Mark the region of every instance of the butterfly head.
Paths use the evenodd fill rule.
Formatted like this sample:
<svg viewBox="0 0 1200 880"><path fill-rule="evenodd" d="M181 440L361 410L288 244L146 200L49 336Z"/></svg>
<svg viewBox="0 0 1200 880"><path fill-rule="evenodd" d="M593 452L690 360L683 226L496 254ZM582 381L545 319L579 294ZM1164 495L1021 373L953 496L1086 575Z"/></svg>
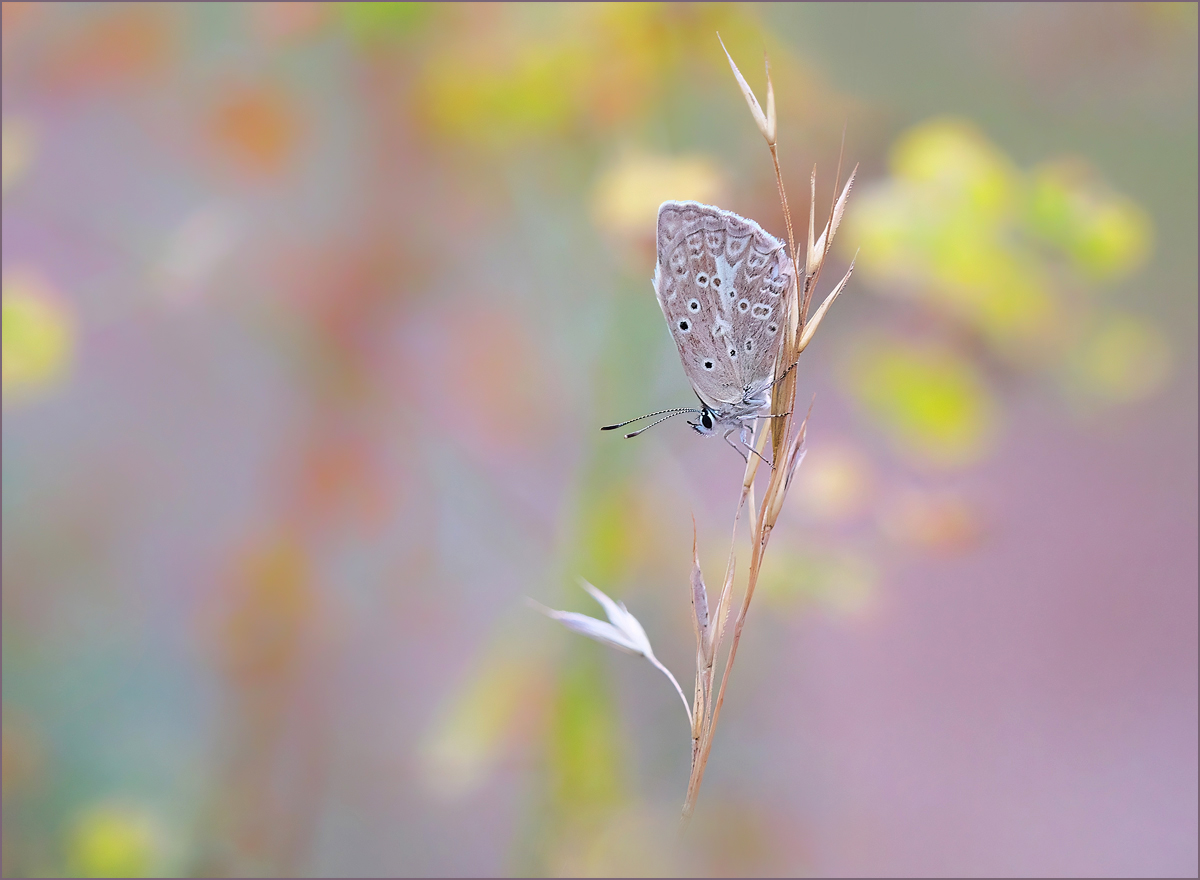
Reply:
<svg viewBox="0 0 1200 880"><path fill-rule="evenodd" d="M714 418L715 412L705 403L700 411L700 417L695 421L689 421L688 424L698 433L704 436L708 436L712 434L714 430L716 422Z"/></svg>

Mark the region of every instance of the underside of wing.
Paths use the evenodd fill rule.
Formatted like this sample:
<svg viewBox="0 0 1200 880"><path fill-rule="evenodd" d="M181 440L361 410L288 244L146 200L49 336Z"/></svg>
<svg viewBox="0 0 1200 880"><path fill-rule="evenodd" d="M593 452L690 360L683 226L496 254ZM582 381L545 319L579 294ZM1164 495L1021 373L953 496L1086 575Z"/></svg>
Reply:
<svg viewBox="0 0 1200 880"><path fill-rule="evenodd" d="M756 223L722 209L691 202L666 202L660 207L657 238L658 256L654 287L686 373L701 399L717 410L727 409L770 384L781 339L783 294L791 283L792 269L783 242L766 233Z"/></svg>

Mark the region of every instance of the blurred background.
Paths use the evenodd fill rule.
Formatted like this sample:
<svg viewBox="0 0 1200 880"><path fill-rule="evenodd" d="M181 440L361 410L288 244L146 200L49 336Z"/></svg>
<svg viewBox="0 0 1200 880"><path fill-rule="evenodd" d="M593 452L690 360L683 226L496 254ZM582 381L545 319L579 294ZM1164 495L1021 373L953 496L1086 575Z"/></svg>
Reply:
<svg viewBox="0 0 1200 880"><path fill-rule="evenodd" d="M781 5L34 4L3 3L3 870L5 875L1195 875L1197 868L1197 13L1195 4ZM717 30L760 97L769 52L792 213L807 216L809 170L818 165L818 219L828 211L841 141L859 176L817 301L859 250L857 273L802 359L798 401L815 396L807 456L769 550L689 839L673 833L688 779L689 733L669 684L644 661L605 650L528 610L522 597L598 615L577 575L626 602L689 694L694 657L688 591L693 516L710 585L723 569L742 461L674 421L630 442L597 427L692 399L652 290L655 209L664 198L713 202L785 233L769 157L719 48Z"/></svg>

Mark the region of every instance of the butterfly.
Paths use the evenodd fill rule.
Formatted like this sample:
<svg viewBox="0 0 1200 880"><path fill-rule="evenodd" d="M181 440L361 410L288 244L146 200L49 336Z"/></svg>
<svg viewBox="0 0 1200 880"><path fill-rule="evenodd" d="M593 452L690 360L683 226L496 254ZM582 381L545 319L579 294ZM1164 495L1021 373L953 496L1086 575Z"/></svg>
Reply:
<svg viewBox="0 0 1200 880"><path fill-rule="evenodd" d="M751 424L769 408L776 363L782 347L786 295L792 285L794 269L783 242L763 230L757 223L720 208L687 201L666 201L659 207L657 224L657 262L652 283L684 369L702 407L664 410L600 429L609 431L655 415L663 418L624 436L633 437L665 420L687 412L699 416L688 424L700 435L720 435L732 446L729 437L736 430L743 445L747 445Z"/></svg>

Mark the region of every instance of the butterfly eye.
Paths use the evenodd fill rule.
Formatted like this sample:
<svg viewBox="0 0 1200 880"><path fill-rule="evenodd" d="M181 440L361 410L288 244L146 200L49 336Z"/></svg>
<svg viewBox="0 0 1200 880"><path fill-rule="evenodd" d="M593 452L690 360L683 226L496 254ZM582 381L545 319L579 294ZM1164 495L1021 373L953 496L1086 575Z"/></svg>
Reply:
<svg viewBox="0 0 1200 880"><path fill-rule="evenodd" d="M710 430L713 428L713 422L710 416L707 412L703 412L701 418L701 422L705 429Z"/></svg>

